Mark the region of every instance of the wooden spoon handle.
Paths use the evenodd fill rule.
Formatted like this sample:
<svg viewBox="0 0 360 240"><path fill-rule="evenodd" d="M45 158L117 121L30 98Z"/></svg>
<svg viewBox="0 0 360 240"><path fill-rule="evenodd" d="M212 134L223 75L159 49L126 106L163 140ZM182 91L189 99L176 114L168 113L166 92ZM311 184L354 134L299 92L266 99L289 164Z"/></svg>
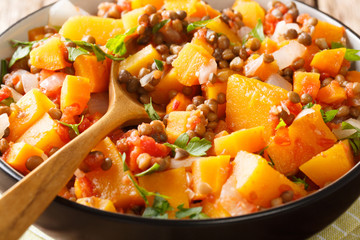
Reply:
<svg viewBox="0 0 360 240"><path fill-rule="evenodd" d="M115 116L117 118L114 122L114 116L110 111L95 124L74 139L57 152L51 157L7 191L0 199L0 238L5 240L18 239L26 230L41 214L48 206L56 196L61 189L70 179L81 162L96 144L112 130L134 116L126 114L122 114L122 116Z"/></svg>

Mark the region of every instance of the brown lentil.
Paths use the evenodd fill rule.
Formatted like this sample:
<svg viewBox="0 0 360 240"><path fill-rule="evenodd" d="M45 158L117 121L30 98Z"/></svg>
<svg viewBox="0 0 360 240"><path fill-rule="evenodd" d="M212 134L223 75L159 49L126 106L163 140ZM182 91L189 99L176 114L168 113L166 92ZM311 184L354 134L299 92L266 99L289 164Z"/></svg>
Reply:
<svg viewBox="0 0 360 240"><path fill-rule="evenodd" d="M337 76L336 74L335 81L337 81L340 85L345 81L346 81L345 77L343 75L339 74Z"/></svg>
<svg viewBox="0 0 360 240"><path fill-rule="evenodd" d="M3 138L1 139L0 140L0 150L1 154L4 154L9 147L9 145L8 141L4 138Z"/></svg>
<svg viewBox="0 0 360 240"><path fill-rule="evenodd" d="M138 79L134 78L131 78L127 83L127 84L126 88L129 93L133 93L137 92L137 91L140 87L140 83Z"/></svg>
<svg viewBox="0 0 360 240"><path fill-rule="evenodd" d="M208 121L213 122L213 121L217 121L218 119L218 118L217 114L211 111L211 113L210 111L207 115Z"/></svg>
<svg viewBox="0 0 360 240"><path fill-rule="evenodd" d="M218 102L214 99L209 99L205 101L205 104L208 105L209 109L214 112L217 112L218 108Z"/></svg>
<svg viewBox="0 0 360 240"><path fill-rule="evenodd" d="M285 33L284 35L285 39L290 39L288 40L292 39L296 39L298 36L298 32L294 29L288 29Z"/></svg>
<svg viewBox="0 0 360 240"><path fill-rule="evenodd" d="M306 46L310 46L312 43L312 39L310 35L311 34L305 33L307 32L303 32L299 34L298 38L298 42Z"/></svg>
<svg viewBox="0 0 360 240"><path fill-rule="evenodd" d="M332 80L333 82L333 79L331 78L325 78L322 82L321 84L323 88L324 87L330 84Z"/></svg>
<svg viewBox="0 0 360 240"><path fill-rule="evenodd" d="M171 10L170 9L169 14L170 19L175 20L179 18L178 14L175 12L175 11Z"/></svg>
<svg viewBox="0 0 360 240"><path fill-rule="evenodd" d="M221 60L218 64L219 67L223 69L224 68L228 68L229 67L229 63L227 61L223 60Z"/></svg>
<svg viewBox="0 0 360 240"><path fill-rule="evenodd" d="M315 44L322 50L327 49L329 48L327 42L325 38L319 38L315 39Z"/></svg>
<svg viewBox="0 0 360 240"><path fill-rule="evenodd" d="M165 127L162 121L158 120L155 120L151 122L150 125L152 127L152 131L156 133L160 133L165 132Z"/></svg>
<svg viewBox="0 0 360 240"><path fill-rule="evenodd" d="M299 58L297 59L293 62L291 66L296 70L300 69L304 66L305 62L306 61L302 58Z"/></svg>
<svg viewBox="0 0 360 240"><path fill-rule="evenodd" d="M338 113L337 111L336 117L345 117L349 115L350 114L350 110L349 106L344 105L338 108Z"/></svg>
<svg viewBox="0 0 360 240"><path fill-rule="evenodd" d="M288 191L286 191L282 193L280 197L281 197L283 203L286 203L292 201L294 196L294 192L290 190Z"/></svg>
<svg viewBox="0 0 360 240"><path fill-rule="evenodd" d="M243 60L248 60L246 59L250 56L249 55L246 50L245 48L241 48L239 52L239 57Z"/></svg>
<svg viewBox="0 0 360 240"><path fill-rule="evenodd" d="M176 11L176 12L178 16L178 19L182 20L186 18L187 16L187 15L186 11L182 10L180 10Z"/></svg>
<svg viewBox="0 0 360 240"><path fill-rule="evenodd" d="M236 71L241 71L244 65L244 61L239 57L235 57L230 63L230 69Z"/></svg>
<svg viewBox="0 0 360 240"><path fill-rule="evenodd" d="M199 104L201 105L197 106L197 110L198 109L203 112L203 115L206 116L207 116L207 115L210 111L210 109L208 105L206 104Z"/></svg>
<svg viewBox="0 0 360 240"><path fill-rule="evenodd" d="M115 5L111 7L107 13L107 17L112 18L118 19L121 18L121 13L118 9L116 5Z"/></svg>
<svg viewBox="0 0 360 240"><path fill-rule="evenodd" d="M294 21L296 20L299 15L299 13L298 9L294 8L290 9L287 13L289 13L292 17Z"/></svg>
<svg viewBox="0 0 360 240"><path fill-rule="evenodd" d="M217 40L217 36L216 32L213 31L208 29L206 35L206 40L210 43L212 44L216 42Z"/></svg>
<svg viewBox="0 0 360 240"><path fill-rule="evenodd" d="M291 125L295 118L295 115L293 114L289 114L291 115L287 115L287 116L284 120L283 118L284 122L288 125Z"/></svg>
<svg viewBox="0 0 360 240"><path fill-rule="evenodd" d="M177 54L181 51L182 47L178 45L174 44L171 44L170 47L170 54L177 55L179 55Z"/></svg>
<svg viewBox="0 0 360 240"><path fill-rule="evenodd" d="M139 101L143 104L149 104L150 102L150 96L147 94L141 94L139 98Z"/></svg>
<svg viewBox="0 0 360 240"><path fill-rule="evenodd" d="M225 49L222 53L222 57L223 59L228 61L232 60L235 56L235 55L231 49Z"/></svg>
<svg viewBox="0 0 360 240"><path fill-rule="evenodd" d="M301 95L301 102L304 106L305 105L313 101L313 100L310 94L306 93L305 93Z"/></svg>
<svg viewBox="0 0 360 240"><path fill-rule="evenodd" d="M191 111L196 110L196 106L194 104L190 104L186 107L186 111Z"/></svg>
<svg viewBox="0 0 360 240"><path fill-rule="evenodd" d="M155 45L163 44L164 40L163 34L161 32L157 32L154 36L154 40L153 40ZM150 38L150 35L149 36Z"/></svg>
<svg viewBox="0 0 360 240"><path fill-rule="evenodd" d="M184 86L182 90L182 93L187 96L190 96L193 92L193 90L191 86Z"/></svg>
<svg viewBox="0 0 360 240"><path fill-rule="evenodd" d="M257 38L252 38L248 41L250 42L250 47L249 47L252 51L256 51L260 49L261 45L261 43L259 39Z"/></svg>
<svg viewBox="0 0 360 240"><path fill-rule="evenodd" d="M266 63L271 63L275 60L274 59L273 55L269 54L266 54L266 52L263 56L263 61Z"/></svg>
<svg viewBox="0 0 360 240"><path fill-rule="evenodd" d="M313 17L311 17L307 22L308 24L312 26L316 26L318 23L318 19Z"/></svg>
<svg viewBox="0 0 360 240"><path fill-rule="evenodd" d="M218 123L217 121L212 121L214 122L209 122L207 126L208 129L215 129L217 127Z"/></svg>
<svg viewBox="0 0 360 240"><path fill-rule="evenodd" d="M119 83L128 83L131 78L132 80L132 76L131 73L130 73L126 70L122 70L119 72L118 79Z"/></svg>
<svg viewBox="0 0 360 240"><path fill-rule="evenodd" d="M226 101L226 94L221 92L217 95L217 100L218 104L224 104Z"/></svg>
<svg viewBox="0 0 360 240"><path fill-rule="evenodd" d="M355 81L352 85L352 89L354 94L359 94L360 92L360 83L356 82Z"/></svg>
<svg viewBox="0 0 360 240"><path fill-rule="evenodd" d="M53 147L49 150L48 155L49 157L56 153L59 149L59 147Z"/></svg>
<svg viewBox="0 0 360 240"><path fill-rule="evenodd" d="M197 135L202 136L200 137L204 136L205 132L206 132L206 128L204 124L200 123L198 123L195 128L194 131Z"/></svg>
<svg viewBox="0 0 360 240"><path fill-rule="evenodd" d="M147 153L142 153L137 157L136 161L139 168L139 169L144 170L148 169L151 165L151 163L152 157Z"/></svg>
<svg viewBox="0 0 360 240"><path fill-rule="evenodd" d="M32 156L30 157L26 160L26 161L25 165L28 170L31 171L33 170L40 165L43 161L43 159L39 156Z"/></svg>
<svg viewBox="0 0 360 240"><path fill-rule="evenodd" d="M63 44L67 47L71 47L75 48L77 46L74 42L68 41Z"/></svg>
<svg viewBox="0 0 360 240"><path fill-rule="evenodd" d="M271 205L272 207L276 207L279 206L283 204L282 200L283 199L279 197L277 198L276 198L272 200L271 201Z"/></svg>
<svg viewBox="0 0 360 240"><path fill-rule="evenodd" d="M157 10L156 7L150 4L147 4L144 8L144 12L150 16L152 14L156 13Z"/></svg>
<svg viewBox="0 0 360 240"><path fill-rule="evenodd" d="M181 20L177 19L172 21L172 26L174 30L178 32L182 32L183 30L183 25Z"/></svg>
<svg viewBox="0 0 360 240"><path fill-rule="evenodd" d="M60 120L62 116L62 111L60 109L56 108L50 108L48 112L48 113L52 119L56 120Z"/></svg>
<svg viewBox="0 0 360 240"><path fill-rule="evenodd" d="M194 97L193 97L192 101L195 106L198 106L204 103L205 102L205 98L202 96L196 96Z"/></svg>
<svg viewBox="0 0 360 240"><path fill-rule="evenodd" d="M156 48L157 51L161 54L168 54L169 52L169 48L164 44L160 44L162 45L158 45Z"/></svg>
<svg viewBox="0 0 360 240"><path fill-rule="evenodd" d="M296 103L300 103L300 98L299 94L293 91L289 91L287 95L288 95L289 100L293 103L298 104Z"/></svg>
<svg viewBox="0 0 360 240"><path fill-rule="evenodd" d="M350 115L355 118L356 118L360 116L360 110L356 107L350 107Z"/></svg>
<svg viewBox="0 0 360 240"><path fill-rule="evenodd" d="M214 50L213 57L214 57L216 61L220 61L222 58L222 54L223 50L219 48L217 48Z"/></svg>
<svg viewBox="0 0 360 240"><path fill-rule="evenodd" d="M146 29L147 28L143 25L139 25L137 28L137 30L136 30L139 35L141 35L145 33Z"/></svg>
<svg viewBox="0 0 360 240"><path fill-rule="evenodd" d="M31 64L30 71L30 72L34 74L39 73L40 73L40 72L42 69L36 67L32 65Z"/></svg>
<svg viewBox="0 0 360 240"><path fill-rule="evenodd" d="M175 154L174 159L178 160L187 158L189 155L189 153L185 150L180 148L176 148L175 150Z"/></svg>
<svg viewBox="0 0 360 240"><path fill-rule="evenodd" d="M157 24L159 23L161 18L159 14L155 13L153 14L151 14L149 18L149 22L151 27L153 27Z"/></svg>
<svg viewBox="0 0 360 240"><path fill-rule="evenodd" d="M9 116L11 114L11 110L9 106L0 106L0 115L4 114L5 113Z"/></svg>
<svg viewBox="0 0 360 240"><path fill-rule="evenodd" d="M83 41L93 44L97 43L96 42L96 40L93 36L89 35L87 35L83 37L82 40Z"/></svg>
<svg viewBox="0 0 360 240"><path fill-rule="evenodd" d="M193 139L191 138L196 137L196 132L195 134L194 130L189 130L185 133L189 136L189 139Z"/></svg>
<svg viewBox="0 0 360 240"><path fill-rule="evenodd" d="M348 68L346 66L342 66L340 69L339 74L344 75L342 76L346 76L348 71Z"/></svg>
<svg viewBox="0 0 360 240"><path fill-rule="evenodd" d="M104 157L103 163L101 165L101 169L105 171L109 170L112 166L112 159L107 157L105 159Z"/></svg>
<svg viewBox="0 0 360 240"><path fill-rule="evenodd" d="M208 77L208 82L213 84L216 83L217 78L216 80L216 74L212 73L210 73Z"/></svg>
<svg viewBox="0 0 360 240"><path fill-rule="evenodd" d="M284 76L288 76L292 77L294 72L290 67L288 67L283 70L283 74Z"/></svg>
<svg viewBox="0 0 360 240"><path fill-rule="evenodd" d="M166 58L166 63L169 65L171 65L173 61L177 58L177 55L171 55Z"/></svg>
<svg viewBox="0 0 360 240"><path fill-rule="evenodd" d="M206 131L204 135L204 138L208 140L209 141L213 141L215 136L214 132L210 131Z"/></svg>
<svg viewBox="0 0 360 240"><path fill-rule="evenodd" d="M224 35L221 35L218 39L218 46L219 48L224 50L229 48L230 44L230 40Z"/></svg>

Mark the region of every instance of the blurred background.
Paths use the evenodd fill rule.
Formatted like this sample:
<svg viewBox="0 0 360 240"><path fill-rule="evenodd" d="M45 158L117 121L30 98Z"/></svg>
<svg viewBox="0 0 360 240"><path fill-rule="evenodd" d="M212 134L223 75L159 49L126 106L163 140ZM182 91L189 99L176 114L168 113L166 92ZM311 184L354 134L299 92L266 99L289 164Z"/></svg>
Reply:
<svg viewBox="0 0 360 240"><path fill-rule="evenodd" d="M316 7L325 12L340 20L360 35L360 15L356 12L359 8L358 5L360 2L360 0L301 0L301 1ZM14 23L19 19L36 10L45 5L55 2L57 0L0 0L0 32L2 32L9 26Z"/></svg>

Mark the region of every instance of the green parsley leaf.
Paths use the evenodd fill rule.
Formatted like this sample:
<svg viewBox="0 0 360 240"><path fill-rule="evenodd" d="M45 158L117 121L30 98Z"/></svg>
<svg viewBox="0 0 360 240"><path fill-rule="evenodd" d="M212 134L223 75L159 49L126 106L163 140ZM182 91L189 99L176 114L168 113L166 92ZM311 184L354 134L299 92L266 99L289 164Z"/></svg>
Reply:
<svg viewBox="0 0 360 240"><path fill-rule="evenodd" d="M4 81L3 80L3 78L8 72L8 68L7 61L4 59L2 59L0 63L1 67L1 77L0 82Z"/></svg>
<svg viewBox="0 0 360 240"><path fill-rule="evenodd" d="M177 211L175 215L176 217L176 218L180 219L188 217L191 219L205 219L209 218L206 214L202 213L202 207L186 208L182 207L185 205L183 203L176 208L180 211Z"/></svg>
<svg viewBox="0 0 360 240"><path fill-rule="evenodd" d="M349 61L360 61L360 56L358 55L357 55L360 51L360 50L358 50L346 48L345 56L344 58ZM331 48L334 49L341 48L345 48L345 46L340 43L336 42L332 42L331 44Z"/></svg>
<svg viewBox="0 0 360 240"><path fill-rule="evenodd" d="M152 98L150 98L150 103L148 104L144 104L145 110L151 120L160 120L160 117L159 116L153 107L152 102Z"/></svg>
<svg viewBox="0 0 360 240"><path fill-rule="evenodd" d="M162 61L160 60L154 59L156 66L156 67L159 71L163 71L164 70L164 66Z"/></svg>
<svg viewBox="0 0 360 240"><path fill-rule="evenodd" d="M356 138L352 139L348 139L350 144L355 156L358 156L360 152L360 140L359 138Z"/></svg>
<svg viewBox="0 0 360 240"><path fill-rule="evenodd" d="M119 153L121 157L123 165L123 171L125 172L129 170L129 168L126 162L126 153L125 152L121 154Z"/></svg>
<svg viewBox="0 0 360 240"><path fill-rule="evenodd" d="M264 156L263 155L265 151L269 146L267 146L265 147L259 151L258 155Z"/></svg>
<svg viewBox="0 0 360 240"><path fill-rule="evenodd" d="M153 27L152 32L154 34L156 33L164 26L169 22L170 22L170 19L165 19L167 20L164 20L159 23L158 23Z"/></svg>
<svg viewBox="0 0 360 240"><path fill-rule="evenodd" d="M16 50L12 56L12 57L9 63L9 67L10 67L17 61L28 56L31 50L31 46L19 46Z"/></svg>
<svg viewBox="0 0 360 240"><path fill-rule="evenodd" d="M220 17L221 16L218 16L212 19L200 21L198 21L191 23L187 26L187 32L190 32L196 29L197 28L205 27L208 24L216 19Z"/></svg>
<svg viewBox="0 0 360 240"><path fill-rule="evenodd" d="M9 97L1 101L1 103L7 106L10 106L11 103L15 103L14 99L11 97Z"/></svg>
<svg viewBox="0 0 360 240"><path fill-rule="evenodd" d="M309 186L308 182L307 184L306 181L306 177L303 178L305 179L298 178L294 176L292 176L292 179L294 183L299 183L304 185L304 189L307 190Z"/></svg>
<svg viewBox="0 0 360 240"><path fill-rule="evenodd" d="M77 136L78 135L80 134L80 133L78 128L81 123L83 122L84 116L83 114L81 120L78 124L70 124L60 121L58 121L59 123L72 129L73 129L73 130Z"/></svg>
<svg viewBox="0 0 360 240"><path fill-rule="evenodd" d="M251 36L258 39L262 42L265 38L263 27L263 25L261 19L258 19L257 25L255 27L249 34L249 36Z"/></svg>
<svg viewBox="0 0 360 240"><path fill-rule="evenodd" d="M302 107L302 109L312 108L315 104L312 102L311 102L307 104Z"/></svg>
<svg viewBox="0 0 360 240"><path fill-rule="evenodd" d="M90 43L83 41L73 41L69 39L65 39L68 41L70 41L74 43L79 47L89 52L93 52L97 58L97 61L101 61L105 60L105 56L106 57L112 60L117 61L123 60L125 58L121 58L115 57L113 55L105 53L98 45Z"/></svg>
<svg viewBox="0 0 360 240"><path fill-rule="evenodd" d="M281 118L280 117L280 122L279 123L275 129L276 130L280 129L282 127L286 127L287 126L283 119Z"/></svg>
<svg viewBox="0 0 360 240"><path fill-rule="evenodd" d="M156 196L161 197L167 199L169 199L169 197L167 196L152 192L150 192L138 185L131 175L128 174L129 179L131 180L141 197L143 198L147 206L148 204L149 206L149 202L147 198L149 196Z"/></svg>
<svg viewBox="0 0 360 240"><path fill-rule="evenodd" d="M158 163L156 163L152 165L153 166L144 171L135 175L137 177L141 177L147 175L148 175L155 172L159 170L160 166Z"/></svg>
<svg viewBox="0 0 360 240"><path fill-rule="evenodd" d="M39 42L37 41L23 41L15 40L11 40L12 44L13 43L12 47L15 47L13 48L20 46L30 46L32 47L34 43Z"/></svg>
<svg viewBox="0 0 360 240"><path fill-rule="evenodd" d="M349 139L349 142L352 148L354 155L357 156L360 154L360 129L347 122L342 122L342 129L352 129L356 130L356 132L350 136L345 139Z"/></svg>
<svg viewBox="0 0 360 240"><path fill-rule="evenodd" d="M106 46L109 50L113 52L113 54L121 56L125 54L126 54L127 51L125 41L126 37L132 34L136 31L137 27L137 26L130 29L126 32L123 34L118 35L113 38L108 39Z"/></svg>
<svg viewBox="0 0 360 240"><path fill-rule="evenodd" d="M170 211L174 209L172 208L167 200L161 197L157 196L155 196L153 205L151 206L153 207L147 207L143 213L142 217L150 217L155 218L166 219L168 218L168 214L165 212Z"/></svg>
<svg viewBox="0 0 360 240"><path fill-rule="evenodd" d="M269 154L268 156L270 161L268 161L268 164L272 167L274 168L275 166L275 164Z"/></svg>
<svg viewBox="0 0 360 240"><path fill-rule="evenodd" d="M89 52L82 48L67 47L69 48L67 48L68 50L68 59L71 61L75 61L78 56L83 55L89 55Z"/></svg>
<svg viewBox="0 0 360 240"><path fill-rule="evenodd" d="M206 155L206 151L210 149L212 145L211 142L206 139L205 138L201 139L198 137L193 137L187 145L185 149L190 155L195 156L202 156Z"/></svg>
<svg viewBox="0 0 360 240"><path fill-rule="evenodd" d="M177 147L181 148L185 149L187 144L188 144L189 141L189 137L187 133L184 133L182 134L178 137L174 143L174 145L179 146Z"/></svg>
<svg viewBox="0 0 360 240"><path fill-rule="evenodd" d="M320 110L320 111L323 119L325 123L327 123L333 120L335 117L338 111L339 110L330 110L326 112L325 113L323 109Z"/></svg>

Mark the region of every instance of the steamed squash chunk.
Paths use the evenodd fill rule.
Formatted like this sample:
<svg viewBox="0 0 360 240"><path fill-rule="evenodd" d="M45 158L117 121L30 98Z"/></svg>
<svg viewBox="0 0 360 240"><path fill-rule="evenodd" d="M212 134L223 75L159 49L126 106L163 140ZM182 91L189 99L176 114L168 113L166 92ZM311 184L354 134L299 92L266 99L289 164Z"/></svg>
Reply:
<svg viewBox="0 0 360 240"><path fill-rule="evenodd" d="M84 110L87 105L87 104L90 99L90 83L88 78L84 77L75 76L67 75L63 83L62 90L61 88L60 106L62 111L67 107L74 105L76 105L79 107L79 111L80 113Z"/></svg>
<svg viewBox="0 0 360 240"><path fill-rule="evenodd" d="M45 113L41 119L40 119L25 132L17 141L18 142L23 141L44 151L44 152L48 152L52 147L56 147L61 148L65 143L61 139L57 132L57 128L58 124L52 119L48 113Z"/></svg>
<svg viewBox="0 0 360 240"><path fill-rule="evenodd" d="M82 40L83 37L89 35L93 36L96 40L96 44L105 45L108 39L120 34L124 33L123 21L111 18L105 18L93 16L75 16L68 19L64 24L60 30L59 33L66 38L73 40Z"/></svg>
<svg viewBox="0 0 360 240"><path fill-rule="evenodd" d="M174 111L176 112L172 112L169 114L168 123L166 128L166 132L168 136L168 142L170 143L174 143L179 136L187 131L187 125L189 116L190 118L191 113L188 111Z"/></svg>
<svg viewBox="0 0 360 240"><path fill-rule="evenodd" d="M150 44L144 48L133 55L132 55L128 57L120 63L120 69L122 69L126 70L132 74L132 75L137 76L141 68L146 67L154 62L154 59L161 59L161 56L154 47Z"/></svg>
<svg viewBox="0 0 360 240"><path fill-rule="evenodd" d="M110 71L109 66L106 60L102 61L97 61L97 56L86 55L82 55L77 57L74 63L75 75L78 76L85 77L89 79L90 87L90 93L99 92L103 92L108 90L109 79L109 75Z"/></svg>
<svg viewBox="0 0 360 240"><path fill-rule="evenodd" d="M207 65L213 57L209 53L208 51L201 46L191 43L187 43L181 50L177 58L173 61L172 65L175 69L178 74L178 80L182 85L188 86L199 85L199 73L202 67Z"/></svg>
<svg viewBox="0 0 360 240"><path fill-rule="evenodd" d="M205 95L207 99L216 99L218 98L218 94L222 93L226 95L227 86L227 82L217 82L213 84L212 83L208 83L208 84L202 86L204 94ZM223 104L218 104L218 110L217 115L218 113L218 118L221 118L225 116L226 104L227 103L221 103Z"/></svg>
<svg viewBox="0 0 360 240"><path fill-rule="evenodd" d="M124 28L126 31L134 27L138 26L138 19L140 15L144 14L144 8L139 8L128 12L122 15L122 19Z"/></svg>
<svg viewBox="0 0 360 240"><path fill-rule="evenodd" d="M251 28L254 28L257 24L259 18L263 23L264 21L265 13L264 9L260 6L260 4L254 1L248 1L238 0L233 4L233 9L241 13L243 17L243 21L245 25Z"/></svg>
<svg viewBox="0 0 360 240"><path fill-rule="evenodd" d="M11 145L9 150L7 151L3 157L4 160L15 169L23 174L25 174L29 173L29 171L26 167L26 162L29 157L36 156L42 156L44 152L40 149L29 144L24 142L18 142L20 143L15 143Z"/></svg>
<svg viewBox="0 0 360 240"><path fill-rule="evenodd" d="M325 38L329 46L331 46L331 43L334 42L341 42L342 39L344 35L345 31L344 27L339 27L329 23L319 20L316 26L312 35L312 39L323 38Z"/></svg>
<svg viewBox="0 0 360 240"><path fill-rule="evenodd" d="M310 160L300 166L300 170L304 173L315 183L320 187L324 187L325 185L334 181L339 178L351 169L355 165L349 142L348 140L339 142L332 147L325 151L317 155Z"/></svg>
<svg viewBox="0 0 360 240"><path fill-rule="evenodd" d="M183 93L179 92L178 92L174 98L170 101L166 108L166 114L169 114L170 112L177 111L185 111L187 106L192 103L191 99L185 96Z"/></svg>
<svg viewBox="0 0 360 240"><path fill-rule="evenodd" d="M220 137L214 139L214 146L216 155L224 154L228 154L232 157L236 157L237 153L241 150L253 153L257 152L264 148L266 144L263 137L264 130L264 126L255 127L255 128L239 130L234 132L229 135L224 136Z"/></svg>
<svg viewBox="0 0 360 240"><path fill-rule="evenodd" d="M269 120L271 106L279 105L281 101L287 99L287 91L281 88L262 82L258 80L249 78L237 74L231 76L228 81L227 90L226 117L226 122L229 128L234 131L260 126L264 126L264 138L266 142L269 139L273 131L271 122Z"/></svg>
<svg viewBox="0 0 360 240"><path fill-rule="evenodd" d="M317 68L320 72L324 72L328 73L333 77L334 77L338 74L343 62L345 56L346 50L346 48L340 48L336 49L332 49L324 50L320 52L316 53L310 64L312 67Z"/></svg>
<svg viewBox="0 0 360 240"><path fill-rule="evenodd" d="M154 6L159 10L163 5L164 4L164 0L131 0L131 7L132 9L136 9L139 8L144 7L148 4L152 4Z"/></svg>
<svg viewBox="0 0 360 240"><path fill-rule="evenodd" d="M19 100L16 104L18 106L17 110L13 111L9 118L10 124L9 129L10 127L10 134L7 139L10 141L15 141L31 126L44 115L44 113L48 112L50 108L56 108L55 104L45 95L37 89L32 89Z"/></svg>
<svg viewBox="0 0 360 240"><path fill-rule="evenodd" d="M294 86L294 91L300 95L298 96L300 96L305 93L306 93L310 94L313 99L316 99L318 93L320 88L320 74L318 73L302 72L298 71L294 73L294 78L293 82Z"/></svg>
<svg viewBox="0 0 360 240"><path fill-rule="evenodd" d="M215 195L219 195L223 184L224 184L228 176L230 167L230 155L223 155L221 156L211 157L207 157L201 158L193 162L192 166L193 182L194 190L196 199L203 199L208 195L201 191L202 187L203 189L202 185L205 184L212 190L207 194L211 193Z"/></svg>
<svg viewBox="0 0 360 240"><path fill-rule="evenodd" d="M177 11L178 10L182 10L186 11L188 15L191 15L196 12L196 3L200 1L198 0L164 0L164 8L167 10L173 10Z"/></svg>
<svg viewBox="0 0 360 240"><path fill-rule="evenodd" d="M251 203L264 207L270 207L272 200L279 197L284 192L290 190L294 191L294 199L296 199L306 195L306 191L299 185L292 182L283 175L270 166L266 160L260 156L242 151L240 151L234 161L233 173L236 179L236 188L245 199Z"/></svg>
<svg viewBox="0 0 360 240"><path fill-rule="evenodd" d="M116 212L115 206L114 205L111 201L107 199L103 199L95 197L88 197L84 198L78 198L76 202L83 205L95 208L106 211L115 212Z"/></svg>
<svg viewBox="0 0 360 240"><path fill-rule="evenodd" d="M321 106L316 104L313 108L303 110L288 129L288 136L289 142L279 142L273 137L268 147L265 152L270 156L274 163L277 170L286 175L294 174L302 164L306 162L319 153L333 146L337 140L334 135L324 122L320 112Z"/></svg>
<svg viewBox="0 0 360 240"><path fill-rule="evenodd" d="M93 186L93 190L96 197L98 197L112 201L117 208L126 208L137 205L143 205L144 201L138 193L135 187L127 175L132 173L128 171L124 173L122 160L114 143L107 137L96 146L94 150L100 151L104 153L105 157L108 157L112 159L112 166L109 170L105 171L101 169L96 170L86 173L86 178L90 180Z"/></svg>
<svg viewBox="0 0 360 240"><path fill-rule="evenodd" d="M156 192L169 197L168 201L175 210L179 205L184 204L184 207L187 208L189 207L189 201L188 196L186 192L187 188L186 173L185 168L176 168L178 169L173 169L161 172L157 172L149 175L144 176L139 178L139 185L147 190L147 191ZM153 199L149 199L150 205L152 204Z"/></svg>
<svg viewBox="0 0 360 240"><path fill-rule="evenodd" d="M237 45L241 44L241 40L237 35L237 34L230 29L230 27L219 18L218 18L211 21L206 25L207 28L216 32L217 33L223 34L227 36L231 42Z"/></svg>
<svg viewBox="0 0 360 240"><path fill-rule="evenodd" d="M49 70L54 71L62 69L72 65L66 61L65 55L67 51L65 46L63 42L57 37L52 37L44 42L44 43L30 52L30 59L31 65L35 66L36 68Z"/></svg>

